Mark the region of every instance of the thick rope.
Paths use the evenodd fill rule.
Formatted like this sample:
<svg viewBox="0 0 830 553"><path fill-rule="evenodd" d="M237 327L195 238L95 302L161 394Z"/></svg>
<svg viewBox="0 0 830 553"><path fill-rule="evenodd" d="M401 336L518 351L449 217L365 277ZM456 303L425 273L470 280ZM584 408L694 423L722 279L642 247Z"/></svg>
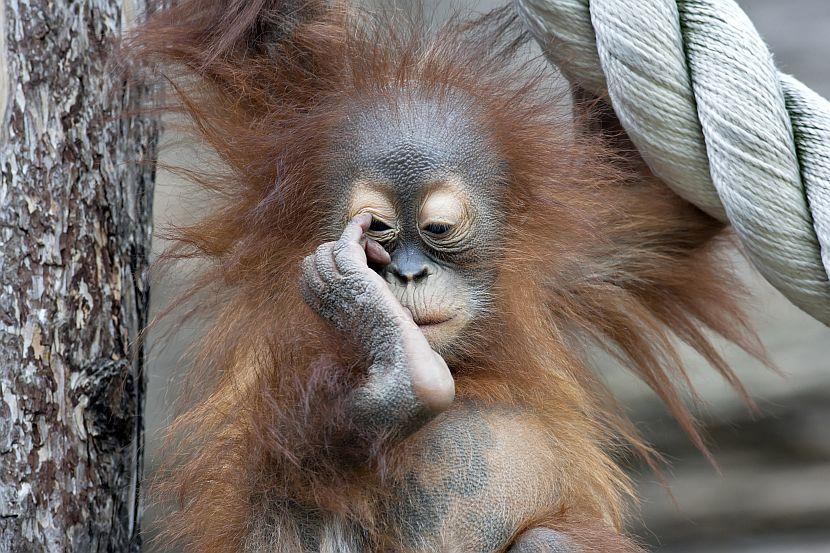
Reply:
<svg viewBox="0 0 830 553"><path fill-rule="evenodd" d="M600 97L608 97L621 123L653 172L677 193L712 216L732 224L754 266L793 303L823 323L830 323L830 104L794 78L777 72L769 51L748 18L733 0L515 0L519 13L548 56L571 82Z"/></svg>

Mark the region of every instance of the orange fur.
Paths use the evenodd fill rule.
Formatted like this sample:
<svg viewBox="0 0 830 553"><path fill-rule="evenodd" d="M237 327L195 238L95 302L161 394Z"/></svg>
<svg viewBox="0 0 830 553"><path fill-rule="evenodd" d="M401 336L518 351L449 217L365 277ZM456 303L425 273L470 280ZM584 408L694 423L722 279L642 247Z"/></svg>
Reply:
<svg viewBox="0 0 830 553"><path fill-rule="evenodd" d="M528 407L562 445L562 504L619 527L629 489L626 477L611 459L618 447L631 446L653 462L654 456L584 359L589 343L607 348L654 389L698 446L706 450L682 397L689 385L672 338L691 344L740 391L740 384L709 341L709 330L758 352L736 303L734 279L718 264L722 225L673 195L651 176L631 168L607 140L573 132L543 65L534 60L519 61L524 38L505 8L470 22L454 22L429 34L422 21L357 14L338 5L328 10L308 1L313 17L279 42L265 32L283 3L273 0L189 0L153 15L131 44L136 57L169 66L180 109L191 119L195 136L210 145L228 170L222 175L193 175L216 196L218 206L198 223L177 230L178 244L167 258L201 258L209 264L185 299L214 314L193 358L195 397L171 428L171 452L160 479L162 495L178 497L177 513L169 518L168 534L194 551L238 551L256 507L272 491L351 516L369 529L382 527L375 505L384 497L383 478L394 473L406 449L377 450L366 470L345 469L320 454L343 430L341 397L358 376L334 337L303 304L297 286L300 259L320 243L331 239L317 225L327 214L328 200L320 191L326 139L355 106L395 102L405 83L436 97L461 90L481 108L482 120L509 165L508 222L492 315L478 325L453 366L459 398ZM551 527L583 528L585 544L600 544L604 532L556 514L561 506L551 506Z"/></svg>

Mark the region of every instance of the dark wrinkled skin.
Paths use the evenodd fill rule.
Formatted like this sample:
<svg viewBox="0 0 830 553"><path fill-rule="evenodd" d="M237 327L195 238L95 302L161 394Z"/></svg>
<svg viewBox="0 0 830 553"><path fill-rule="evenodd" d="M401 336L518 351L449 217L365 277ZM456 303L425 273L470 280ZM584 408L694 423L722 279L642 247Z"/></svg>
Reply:
<svg viewBox="0 0 830 553"><path fill-rule="evenodd" d="M398 522L406 542L416 543L425 536L437 536L454 502L473 501L485 491L490 477L486 451L494 446L491 428L481 417L479 409L459 407L451 414L445 417L432 429L428 441L422 438L423 448L417 452L414 464L421 467L453 467L452 472L444 472L436 479L425 478L416 468L407 472L405 479L396 493L397 504L392 506L393 517ZM470 513L470 522L476 532L509 534L506 528L499 528L498 521L488 520L486 515L475 521L475 513ZM501 542L507 536L501 535Z"/></svg>
<svg viewBox="0 0 830 553"><path fill-rule="evenodd" d="M383 433L404 436L415 430L452 401L453 390L445 390L434 404L418 396L413 388L412 373L419 369L444 380L448 388L453 386L446 364L430 347L407 312L395 298L382 278L368 267L367 251L380 262L389 260L380 247L368 245L363 234L372 218L365 215L349 223L340 240L324 244L303 261L302 291L307 302L316 312L330 323L363 354L367 363L365 384L354 391L352 400L354 421L357 426Z"/></svg>

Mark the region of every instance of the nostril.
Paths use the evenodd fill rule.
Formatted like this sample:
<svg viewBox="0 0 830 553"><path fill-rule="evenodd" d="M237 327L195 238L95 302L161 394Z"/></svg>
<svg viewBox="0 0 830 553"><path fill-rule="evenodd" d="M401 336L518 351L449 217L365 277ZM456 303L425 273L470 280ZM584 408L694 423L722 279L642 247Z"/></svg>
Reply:
<svg viewBox="0 0 830 553"><path fill-rule="evenodd" d="M389 268L392 273L403 283L414 282L418 282L428 276L429 272L428 268L425 264L419 267L403 266L403 267L393 263Z"/></svg>
<svg viewBox="0 0 830 553"><path fill-rule="evenodd" d="M411 280L412 280L416 282L428 276L428 269L425 265L419 269L420 270L413 274L412 273Z"/></svg>

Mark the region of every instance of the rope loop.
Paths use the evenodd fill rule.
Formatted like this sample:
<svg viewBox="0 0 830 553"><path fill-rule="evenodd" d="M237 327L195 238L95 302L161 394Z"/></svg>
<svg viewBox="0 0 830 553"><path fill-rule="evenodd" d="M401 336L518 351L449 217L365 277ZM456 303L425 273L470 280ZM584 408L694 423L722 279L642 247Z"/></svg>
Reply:
<svg viewBox="0 0 830 553"><path fill-rule="evenodd" d="M518 12L547 55L570 81L599 97L607 97L631 139L652 171L679 195L717 219L730 222L755 267L793 303L824 324L830 324L830 103L790 76L778 72L768 49L749 19L733 0L515 0Z"/></svg>

